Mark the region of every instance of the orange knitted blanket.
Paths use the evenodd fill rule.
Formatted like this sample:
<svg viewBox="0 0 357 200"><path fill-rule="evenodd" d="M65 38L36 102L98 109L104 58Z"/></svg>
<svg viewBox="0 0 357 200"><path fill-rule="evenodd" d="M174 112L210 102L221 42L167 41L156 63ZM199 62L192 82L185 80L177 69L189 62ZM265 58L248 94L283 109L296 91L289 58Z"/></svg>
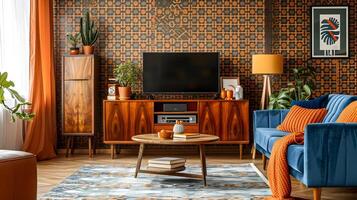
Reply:
<svg viewBox="0 0 357 200"><path fill-rule="evenodd" d="M275 142L269 162L267 173L271 190L272 192L272 196L266 199L282 200L291 199L295 199L290 196L291 192L291 182L289 173L289 169L286 156L287 154L288 146L291 144L302 144L304 141L304 133L292 133L282 138Z"/></svg>

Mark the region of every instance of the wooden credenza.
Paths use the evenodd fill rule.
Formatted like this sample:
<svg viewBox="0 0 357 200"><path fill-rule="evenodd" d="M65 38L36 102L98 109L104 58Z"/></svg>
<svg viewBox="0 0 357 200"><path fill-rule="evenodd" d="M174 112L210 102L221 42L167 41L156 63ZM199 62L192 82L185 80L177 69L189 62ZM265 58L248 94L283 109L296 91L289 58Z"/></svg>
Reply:
<svg viewBox="0 0 357 200"><path fill-rule="evenodd" d="M89 156L92 156L92 139L96 131L95 120L95 108L96 100L95 96L96 80L95 59L93 55L79 55L73 56L67 55L63 57L62 74L62 134L66 136L67 149L66 156L68 156L69 147L71 150L72 154L74 150L74 140L76 136L83 136L88 137Z"/></svg>
<svg viewBox="0 0 357 200"><path fill-rule="evenodd" d="M174 124L166 124L158 123L157 116L163 114L172 114L183 115L188 114L197 116L197 123L192 124L188 123L185 124L185 132L198 132L208 134L216 135L220 137L218 144L239 144L240 148L240 157L242 157L242 152L243 144L249 144L249 102L246 100L234 100L230 101L222 100L104 100L103 105L103 119L104 143L111 145L112 158L114 156L115 144L135 144L131 139L133 135L157 132L163 129L172 129ZM187 104L187 111L183 112L163 112L163 106L166 103L183 103Z"/></svg>

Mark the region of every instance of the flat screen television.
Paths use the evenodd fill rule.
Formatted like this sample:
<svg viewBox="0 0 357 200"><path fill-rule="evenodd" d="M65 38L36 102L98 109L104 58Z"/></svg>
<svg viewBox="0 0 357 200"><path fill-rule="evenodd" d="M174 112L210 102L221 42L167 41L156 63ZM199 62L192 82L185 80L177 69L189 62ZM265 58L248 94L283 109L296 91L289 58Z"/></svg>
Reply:
<svg viewBox="0 0 357 200"><path fill-rule="evenodd" d="M215 52L208 52L200 53L202 52L182 53L167 53L152 52L148 53L143 53L143 89L144 93L219 93L219 53Z"/></svg>

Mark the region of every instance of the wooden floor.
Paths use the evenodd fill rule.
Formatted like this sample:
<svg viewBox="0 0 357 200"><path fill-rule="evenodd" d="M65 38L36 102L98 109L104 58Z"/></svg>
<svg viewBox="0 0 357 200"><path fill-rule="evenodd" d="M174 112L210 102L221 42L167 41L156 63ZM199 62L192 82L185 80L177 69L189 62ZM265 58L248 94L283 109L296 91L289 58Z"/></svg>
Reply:
<svg viewBox="0 0 357 200"><path fill-rule="evenodd" d="M109 154L103 154L99 155L97 154L91 159L86 155L73 155L69 158L65 158L64 155L59 155L58 158L47 161L38 162L38 194L40 195L45 193L58 184L64 179L79 169L83 164L131 164L135 165L137 157L134 155L119 155L117 159L111 159ZM261 160L259 157L255 160L251 160L249 155L245 155L243 160L239 160L237 156L207 155L207 164L229 164L250 163L255 163L258 168L265 174L265 172L262 168ZM323 188L322 193L322 199L329 199L340 200L349 199L347 200L357 199L357 189ZM312 191L293 179L293 196L305 199L312 199ZM188 164L199 164L200 161L198 156L186 156ZM156 156L144 156L143 165L146 164L147 160Z"/></svg>

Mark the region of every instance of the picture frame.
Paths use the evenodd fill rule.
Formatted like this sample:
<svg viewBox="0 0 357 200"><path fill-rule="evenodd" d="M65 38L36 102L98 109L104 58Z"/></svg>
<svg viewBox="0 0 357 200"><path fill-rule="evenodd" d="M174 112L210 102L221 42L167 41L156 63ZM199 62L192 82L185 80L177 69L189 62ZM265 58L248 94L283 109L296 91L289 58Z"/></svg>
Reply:
<svg viewBox="0 0 357 200"><path fill-rule="evenodd" d="M237 87L240 83L240 81L239 77L223 77L223 76L219 78L221 79L220 82L221 88L223 88L233 90ZM233 85L235 88L234 88L230 85Z"/></svg>
<svg viewBox="0 0 357 200"><path fill-rule="evenodd" d="M312 6L311 9L311 58L349 58L349 6Z"/></svg>

